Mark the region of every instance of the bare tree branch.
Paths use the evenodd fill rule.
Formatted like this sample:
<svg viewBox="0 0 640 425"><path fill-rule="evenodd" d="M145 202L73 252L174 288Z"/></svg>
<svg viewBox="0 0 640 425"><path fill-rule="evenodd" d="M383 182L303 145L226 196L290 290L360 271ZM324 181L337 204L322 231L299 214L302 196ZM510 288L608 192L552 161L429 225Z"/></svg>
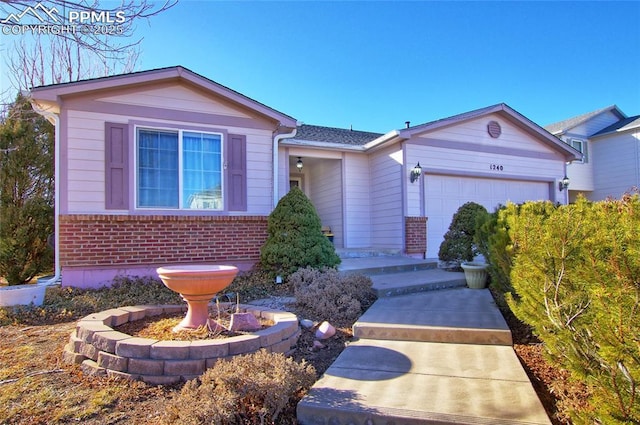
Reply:
<svg viewBox="0 0 640 425"><path fill-rule="evenodd" d="M152 0L109 2L108 6L96 0L44 0L39 2L23 0L2 0L0 4L0 24L3 30L5 45L4 59L15 90L25 90L35 86L46 85L133 71L139 58L142 38L135 35L137 23L152 18L176 5L179 0L167 0L156 2ZM49 28L56 27L58 31L36 31L28 27L30 22ZM24 29L19 35L10 31L15 28Z"/></svg>

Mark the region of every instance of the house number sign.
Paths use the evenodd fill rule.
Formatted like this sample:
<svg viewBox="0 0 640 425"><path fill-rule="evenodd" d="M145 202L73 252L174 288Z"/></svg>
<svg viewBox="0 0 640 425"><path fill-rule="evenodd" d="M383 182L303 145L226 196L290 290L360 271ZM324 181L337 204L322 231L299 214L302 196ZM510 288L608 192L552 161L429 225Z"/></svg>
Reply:
<svg viewBox="0 0 640 425"><path fill-rule="evenodd" d="M490 164L489 166L490 170L495 171L503 171L504 169L503 165L495 164Z"/></svg>

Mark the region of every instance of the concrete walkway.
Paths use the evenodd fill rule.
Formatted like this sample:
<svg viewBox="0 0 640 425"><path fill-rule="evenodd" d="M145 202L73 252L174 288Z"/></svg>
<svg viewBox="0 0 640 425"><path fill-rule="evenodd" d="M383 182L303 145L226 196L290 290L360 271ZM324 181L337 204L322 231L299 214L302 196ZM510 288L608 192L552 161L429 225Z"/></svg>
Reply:
<svg viewBox="0 0 640 425"><path fill-rule="evenodd" d="M304 425L453 424L551 424L511 345L511 334L489 291L456 288L415 293L379 299L353 327L355 339L341 354L298 405L297 415L299 423ZM441 272L424 270L425 274Z"/></svg>

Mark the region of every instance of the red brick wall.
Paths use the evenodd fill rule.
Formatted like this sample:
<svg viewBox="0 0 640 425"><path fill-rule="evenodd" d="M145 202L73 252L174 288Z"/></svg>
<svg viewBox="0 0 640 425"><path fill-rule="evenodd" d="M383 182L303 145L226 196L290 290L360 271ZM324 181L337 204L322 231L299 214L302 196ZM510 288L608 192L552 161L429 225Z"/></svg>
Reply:
<svg viewBox="0 0 640 425"><path fill-rule="evenodd" d="M261 247L267 238L267 216L243 216L233 217L211 216L150 216L108 215L65 215L60 217L60 261L62 267L111 266L232 260L247 261L258 261Z"/></svg>
<svg viewBox="0 0 640 425"><path fill-rule="evenodd" d="M405 217L405 254L424 254L427 249L427 217Z"/></svg>

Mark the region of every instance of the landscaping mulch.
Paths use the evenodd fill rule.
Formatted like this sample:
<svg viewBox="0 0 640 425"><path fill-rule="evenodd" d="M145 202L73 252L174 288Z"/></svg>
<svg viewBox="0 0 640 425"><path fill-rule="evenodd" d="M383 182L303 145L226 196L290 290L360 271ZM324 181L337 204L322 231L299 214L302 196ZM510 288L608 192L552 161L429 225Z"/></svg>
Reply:
<svg viewBox="0 0 640 425"><path fill-rule="evenodd" d="M214 313L210 316L216 320L224 329L212 329L203 325L197 329L174 332L173 328L180 323L184 316L182 313L176 314L163 314L144 318L140 320L125 323L125 324L115 327L115 330L136 337L147 338L168 341L189 341L211 339L222 339L246 334L250 332L228 330L231 315L226 311L217 317ZM274 321L258 318L261 328L257 330L265 329L273 325Z"/></svg>
<svg viewBox="0 0 640 425"><path fill-rule="evenodd" d="M16 325L0 326L0 424L65 424L76 423L105 425L110 424L161 424L167 402L178 394L181 386L157 387L149 386L143 383L88 376L82 373L78 366L65 364L61 361L62 350L75 326L75 320L56 324L39 324L33 317L28 325ZM567 372L556 368L549 364L544 357L544 345L534 337L529 327L520 322L508 312L502 311L513 333L515 350L554 425L571 425L566 412L568 407L584 407L589 396L585 386L570 380ZM314 328L302 331L293 355L296 361L304 360L315 367L318 377L329 367L352 338L351 328L338 328L335 336L323 342L324 348L314 348ZM286 417L280 417L278 422L284 424L295 424L295 411L291 410Z"/></svg>

